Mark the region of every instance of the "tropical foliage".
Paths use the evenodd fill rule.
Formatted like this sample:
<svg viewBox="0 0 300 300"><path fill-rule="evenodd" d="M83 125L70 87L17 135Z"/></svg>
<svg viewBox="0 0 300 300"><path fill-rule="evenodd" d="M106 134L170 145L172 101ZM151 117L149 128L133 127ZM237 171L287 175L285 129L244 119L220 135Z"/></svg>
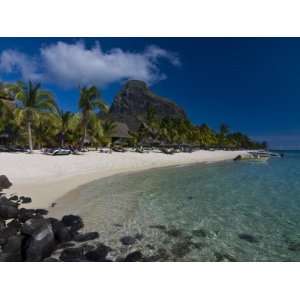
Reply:
<svg viewBox="0 0 300 300"><path fill-rule="evenodd" d="M83 134L81 142L82 147L83 146L87 138L89 124L92 129L98 130L98 126L96 120L95 110L98 109L103 111L106 112L108 111L108 107L106 105L100 97L100 93L95 86L90 86L92 87L83 87L80 91L79 108L81 112L81 118L83 129ZM97 136L94 140L98 140ZM92 121L93 123L90 122Z"/></svg>
<svg viewBox="0 0 300 300"><path fill-rule="evenodd" d="M26 147L30 150L46 147L62 147L69 146L82 147L87 143L96 147L110 144L112 134L116 127L116 123L102 116L108 111L108 107L101 98L100 91L94 86L80 88L78 104L79 112L74 113L60 109L57 104L52 93L42 89L40 83L31 83L18 82L14 84L0 84L0 136L4 134L10 137L10 142L15 145ZM170 117L159 119L154 108L150 106L141 120L140 128L135 132L130 132L132 144L137 145L149 142L163 144L186 144L201 148L242 149L266 148L266 143L257 143L241 132L231 132L228 125L222 123L219 129L215 131L206 124L194 125L189 121L184 119L178 119Z"/></svg>
<svg viewBox="0 0 300 300"><path fill-rule="evenodd" d="M267 146L266 142L260 143L253 141L246 135L239 132L230 132L229 126L221 123L219 131L215 131L206 124L203 124L199 126L195 126L187 120L181 119L177 119L170 117L159 120L156 116L155 110L153 108L149 108L146 114L146 121L142 123L137 133L131 133L136 142L140 142L144 139L153 140L158 140L166 144L187 144L196 146L200 148L209 149L207 148L230 149L253 149L266 148Z"/></svg>

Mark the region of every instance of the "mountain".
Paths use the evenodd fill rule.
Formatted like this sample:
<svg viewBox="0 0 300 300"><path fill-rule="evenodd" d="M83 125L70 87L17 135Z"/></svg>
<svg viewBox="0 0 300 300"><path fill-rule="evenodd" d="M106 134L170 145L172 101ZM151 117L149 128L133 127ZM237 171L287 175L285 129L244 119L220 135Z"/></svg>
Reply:
<svg viewBox="0 0 300 300"><path fill-rule="evenodd" d="M112 120L126 123L130 130L133 131L137 130L141 122L145 120L146 114L149 108L154 108L157 118L161 119L165 117L187 119L187 117L183 109L182 109L169 99L154 94L147 86L145 82L137 80L129 80L116 96L110 108L108 116Z"/></svg>

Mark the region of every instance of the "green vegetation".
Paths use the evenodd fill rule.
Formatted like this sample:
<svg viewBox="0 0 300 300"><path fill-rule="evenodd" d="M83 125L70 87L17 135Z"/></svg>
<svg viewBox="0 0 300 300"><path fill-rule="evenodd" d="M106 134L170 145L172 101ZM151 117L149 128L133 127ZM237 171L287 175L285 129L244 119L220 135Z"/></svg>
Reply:
<svg viewBox="0 0 300 300"><path fill-rule="evenodd" d="M79 112L75 113L60 110L51 92L43 90L40 84L18 82L14 84L5 85L0 83L0 136L7 135L11 144L35 149L46 147L61 147L70 146L81 147L87 143L92 146L109 145L111 141L111 137L116 127L115 123L102 115L108 112L108 107L101 98L99 90L95 86L81 88L78 102ZM251 149L266 148L266 143L259 143L252 140L246 135L239 132L231 132L227 124L222 124L219 130L215 131L206 124L194 125L187 120L169 117L168 118L158 119L154 108L148 107L139 129L135 132L130 132L131 139L129 143L136 145L145 143L189 145L205 149Z"/></svg>
<svg viewBox="0 0 300 300"><path fill-rule="evenodd" d="M96 113L97 110L107 111L107 107L104 102L100 99L100 92L94 87L84 87L80 89L79 108L81 112L75 113L61 110L56 103L53 95L48 91L41 89L41 85L29 82L27 86L24 82L17 82L16 84L0 85L0 134L6 134L9 138L10 142L15 145L28 147L31 152L35 148L60 146L61 147L72 145L77 147L83 145L88 138L89 143L96 146L101 144L109 130L113 129L113 124L109 125L99 119Z"/></svg>
<svg viewBox="0 0 300 300"><path fill-rule="evenodd" d="M204 149L208 149L212 148L217 149L263 149L267 148L266 142L260 143L252 140L246 135L239 132L230 132L229 126L225 124L221 124L219 131L217 132L210 128L209 128L207 124L203 124L199 126L196 126L186 120L181 119L167 118L160 120L156 118L155 110L150 107L146 114L146 121L142 123L137 133L130 133L134 139L135 143L140 143L144 140L155 140L162 141L168 144L187 144Z"/></svg>

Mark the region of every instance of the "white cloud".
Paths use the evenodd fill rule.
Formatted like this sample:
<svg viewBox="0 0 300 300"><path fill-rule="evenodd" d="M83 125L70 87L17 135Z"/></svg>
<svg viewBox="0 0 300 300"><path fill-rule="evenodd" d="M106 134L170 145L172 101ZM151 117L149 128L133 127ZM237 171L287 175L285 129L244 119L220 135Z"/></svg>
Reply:
<svg viewBox="0 0 300 300"><path fill-rule="evenodd" d="M11 50L6 50L1 53L0 58L0 71L6 72L9 73L20 73L20 74L23 79L40 80L42 79L42 74L37 73L37 65L35 59L33 58L28 57L27 55L17 51Z"/></svg>
<svg viewBox="0 0 300 300"><path fill-rule="evenodd" d="M180 62L179 57L173 53L154 45L148 47L142 52L135 52L125 51L119 48L115 48L104 53L99 43L90 49L86 48L83 42L79 42L74 44L70 44L63 42L58 43L41 48L38 57L31 57L23 53L12 50L6 50L1 53L0 58L0 72L18 72L24 80L42 80L55 83L65 87L72 87L93 84L102 87L114 82L117 82L129 79L139 79L151 84L166 78L166 75L159 69L159 64L162 59L175 66L179 66Z"/></svg>

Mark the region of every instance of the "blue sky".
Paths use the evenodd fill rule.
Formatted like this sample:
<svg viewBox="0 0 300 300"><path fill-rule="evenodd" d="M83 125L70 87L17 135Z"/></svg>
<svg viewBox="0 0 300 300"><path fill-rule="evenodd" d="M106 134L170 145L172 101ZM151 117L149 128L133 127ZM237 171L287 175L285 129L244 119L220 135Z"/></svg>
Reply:
<svg viewBox="0 0 300 300"><path fill-rule="evenodd" d="M103 98L110 104L119 88L128 78L141 79L147 82L156 93L172 99L185 109L189 117L195 124L206 123L216 130L222 122L227 123L233 131L240 130L259 140L267 140L272 147L281 148L300 148L300 39L294 38L0 38L0 79L6 81L21 79L25 80L32 79L41 81L44 88L50 89L55 93L57 100L64 110L77 111L78 87L89 83L96 84L102 91Z"/></svg>

